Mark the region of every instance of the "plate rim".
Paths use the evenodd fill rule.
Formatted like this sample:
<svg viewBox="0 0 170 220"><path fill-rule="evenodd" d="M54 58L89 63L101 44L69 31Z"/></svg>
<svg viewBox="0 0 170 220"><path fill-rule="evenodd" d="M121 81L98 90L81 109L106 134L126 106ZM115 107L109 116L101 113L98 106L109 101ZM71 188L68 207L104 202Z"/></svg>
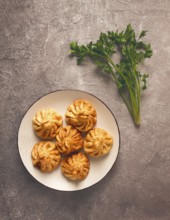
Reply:
<svg viewBox="0 0 170 220"><path fill-rule="evenodd" d="M30 105L29 106L24 113L20 121L18 130L17 135L17 139L18 151L19 157L24 167L30 176L37 182L43 186L47 187L49 189L62 192L75 192L85 190L94 186L98 183L102 181L109 173L116 163L120 151L121 141L120 129L116 118L114 114L108 106L109 105L106 105L104 101L103 101L95 95L89 92L83 90L77 89L57 89L59 90L54 90L47 93L38 98ZM29 172L22 159L20 154L19 145L19 133L22 122L25 116L32 106L38 101L44 97L49 95L53 93L59 92L63 92L61 91L66 91L81 92L89 95L97 99L98 100L109 110L113 117L116 123L117 129L118 129L119 141L118 152L116 156L115 160L113 164L109 170L104 177L95 183L91 185L81 189L71 190L66 190L56 189L46 185L43 183L39 181Z"/></svg>

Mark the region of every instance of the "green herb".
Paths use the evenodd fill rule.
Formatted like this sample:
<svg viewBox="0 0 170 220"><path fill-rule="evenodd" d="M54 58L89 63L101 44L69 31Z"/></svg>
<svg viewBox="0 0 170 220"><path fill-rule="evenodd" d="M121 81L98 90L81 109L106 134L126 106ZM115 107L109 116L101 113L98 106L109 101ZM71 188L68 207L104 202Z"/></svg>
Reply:
<svg viewBox="0 0 170 220"><path fill-rule="evenodd" d="M111 74L112 77L116 84L120 94L122 97L136 125L140 125L140 108L141 90L146 89L146 85L148 74L143 74L139 72L138 68L139 64L143 62L145 58L149 58L152 56L152 52L151 45L143 42L141 38L145 36L147 32L143 31L140 33L138 38L136 37L135 32L130 24L127 26L125 31L119 32L118 31L114 32L101 33L99 38L96 43L91 42L86 45L81 45L79 46L77 42L71 42L70 45L71 50L71 54L77 56L77 64L81 64L88 55L96 64L100 68L105 72ZM117 64L114 60L114 54L120 54L120 60Z"/></svg>

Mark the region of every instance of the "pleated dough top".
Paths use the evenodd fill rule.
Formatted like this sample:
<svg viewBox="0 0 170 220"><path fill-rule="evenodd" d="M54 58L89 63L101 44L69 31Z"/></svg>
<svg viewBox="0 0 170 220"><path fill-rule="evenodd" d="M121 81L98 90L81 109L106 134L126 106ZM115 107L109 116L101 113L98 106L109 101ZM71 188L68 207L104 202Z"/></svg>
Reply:
<svg viewBox="0 0 170 220"><path fill-rule="evenodd" d="M111 135L106 131L104 129L96 128L92 129L94 130L89 131L89 132L86 137L84 141L84 151L89 155L93 157L100 157L106 154L111 150L113 143L113 139Z"/></svg>
<svg viewBox="0 0 170 220"><path fill-rule="evenodd" d="M56 137L56 146L59 152L64 154L68 154L75 151L79 150L83 145L83 140L81 135L79 131L71 126L64 126L66 127L61 127L58 131Z"/></svg>
<svg viewBox="0 0 170 220"><path fill-rule="evenodd" d="M61 156L56 148L55 144L54 143L49 141L47 142L42 141L34 145L31 155L32 155L32 161L34 166L38 168L43 172L50 172L57 168L61 159Z"/></svg>
<svg viewBox="0 0 170 220"><path fill-rule="evenodd" d="M61 163L61 169L64 176L71 180L82 180L88 175L90 167L90 163L88 158L83 153L79 152L79 153L68 156L66 158L65 157Z"/></svg>
<svg viewBox="0 0 170 220"><path fill-rule="evenodd" d="M65 114L67 123L73 126L79 130L80 131L84 132L88 131L94 127L96 123L97 118L97 114L95 109L91 103L85 100L80 100L82 99L74 101L67 109L66 114L66 116Z"/></svg>
<svg viewBox="0 0 170 220"><path fill-rule="evenodd" d="M56 133L58 129L62 124L62 116L54 110L52 109L42 109L42 110L36 113L35 117L34 117L32 122L33 128L36 134L40 137L44 139L50 139L55 138L56 134Z"/></svg>

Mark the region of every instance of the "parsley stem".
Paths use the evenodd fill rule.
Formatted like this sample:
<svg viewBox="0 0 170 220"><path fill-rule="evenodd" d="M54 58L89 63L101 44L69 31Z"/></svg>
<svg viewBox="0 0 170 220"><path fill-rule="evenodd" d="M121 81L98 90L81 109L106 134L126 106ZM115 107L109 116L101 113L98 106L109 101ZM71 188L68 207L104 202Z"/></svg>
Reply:
<svg viewBox="0 0 170 220"><path fill-rule="evenodd" d="M137 90L137 94L135 90L134 94L126 78L120 70L115 64L110 57L107 57L108 62L111 63L111 64L120 75L125 81L129 92L131 103L131 107L130 109L130 105L128 101L125 97L122 92L120 92L121 96L123 99L132 117L137 125L141 124L140 123L140 112L139 105L138 100L139 102L138 97L139 97L138 88ZM136 83L137 82L138 82L135 75L134 75ZM133 74L135 73L132 70ZM136 98L135 96L136 93ZM137 96L137 101L136 99Z"/></svg>

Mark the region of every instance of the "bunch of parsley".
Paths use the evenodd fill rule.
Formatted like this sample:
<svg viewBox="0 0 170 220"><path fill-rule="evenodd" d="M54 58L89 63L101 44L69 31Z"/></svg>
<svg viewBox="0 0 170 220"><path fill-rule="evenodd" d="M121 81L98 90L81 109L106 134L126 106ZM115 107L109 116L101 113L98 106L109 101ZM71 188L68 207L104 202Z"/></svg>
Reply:
<svg viewBox="0 0 170 220"><path fill-rule="evenodd" d="M139 72L138 67L141 62L143 62L145 58L149 58L152 56L152 52L151 45L143 42L141 38L145 36L147 31L142 31L137 39L135 32L130 24L127 26L125 31L119 32L118 31L114 32L101 33L99 38L96 43L91 42L86 45L81 45L79 46L77 42L71 42L70 45L71 50L71 54L77 56L77 64L81 64L88 55L96 64L100 68L105 72L111 74L112 77L117 86L118 90L126 105L136 125L140 125L140 108L141 90L146 89L146 81L149 74L143 74ZM117 63L113 60L116 53L120 53L120 61Z"/></svg>

